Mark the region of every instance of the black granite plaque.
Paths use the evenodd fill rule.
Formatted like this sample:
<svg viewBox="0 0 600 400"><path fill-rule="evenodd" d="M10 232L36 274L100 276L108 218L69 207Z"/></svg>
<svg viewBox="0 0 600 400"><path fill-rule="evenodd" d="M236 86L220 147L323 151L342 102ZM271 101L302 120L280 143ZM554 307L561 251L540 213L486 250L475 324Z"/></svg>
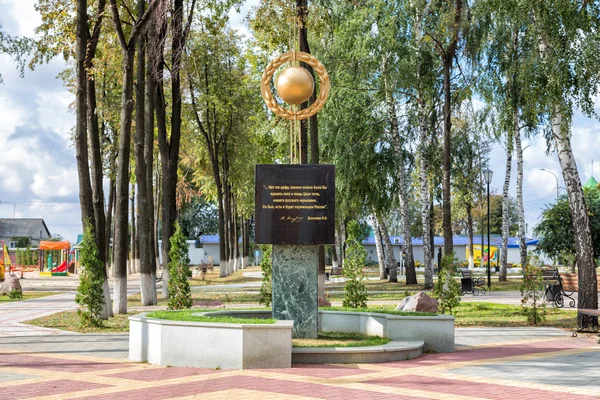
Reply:
<svg viewBox="0 0 600 400"><path fill-rule="evenodd" d="M297 245L334 244L335 202L335 165L297 164L292 165L256 165L255 208L255 219L256 225L255 244Z"/></svg>

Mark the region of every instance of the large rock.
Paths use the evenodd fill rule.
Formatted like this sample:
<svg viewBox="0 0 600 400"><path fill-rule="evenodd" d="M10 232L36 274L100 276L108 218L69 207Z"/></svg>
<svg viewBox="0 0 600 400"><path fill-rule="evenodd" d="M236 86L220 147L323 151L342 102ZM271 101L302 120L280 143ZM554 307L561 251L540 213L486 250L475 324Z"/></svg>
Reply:
<svg viewBox="0 0 600 400"><path fill-rule="evenodd" d="M413 296L409 296L402 300L396 308L397 311L402 311L431 312L438 313L438 303L436 299L432 298L423 292L419 292Z"/></svg>
<svg viewBox="0 0 600 400"><path fill-rule="evenodd" d="M1 295L5 295L14 290L21 292L22 290L20 283L20 281L15 274L11 273L10 273L5 276L5 280L4 281L0 287L0 293Z"/></svg>
<svg viewBox="0 0 600 400"><path fill-rule="evenodd" d="M318 307L331 307L331 302L330 302L325 298L321 296L319 296L318 299Z"/></svg>

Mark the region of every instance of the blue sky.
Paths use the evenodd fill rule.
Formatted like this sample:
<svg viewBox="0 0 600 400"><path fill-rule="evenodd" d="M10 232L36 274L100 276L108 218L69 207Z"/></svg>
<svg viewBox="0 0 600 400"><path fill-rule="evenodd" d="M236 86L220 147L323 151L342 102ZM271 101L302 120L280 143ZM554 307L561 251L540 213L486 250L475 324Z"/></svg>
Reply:
<svg viewBox="0 0 600 400"><path fill-rule="evenodd" d="M0 218L23 217L43 217L52 233L59 233L73 242L81 230L75 153L70 139L75 117L70 108L74 99L57 76L67 65L59 57L48 64L38 66L35 71L27 70L22 80L7 56L0 54L0 71L5 83L0 85ZM550 174L539 169L543 168L552 171L559 177L559 186L564 187L557 158L555 153L546 154L546 142L542 137L524 141L523 147L528 146L524 153L524 200L529 232L538 222L542 207L556 198L556 179ZM600 147L600 122L576 113L574 118L572 143L582 181L586 181L592 174L592 159L596 158L596 177L600 177L600 156L596 152ZM0 0L0 23L8 34L31 37L40 20L32 0ZM495 144L490 155L491 168L494 172L492 191L501 192L504 179L505 152L501 145ZM243 33L247 33L243 20L251 4L255 4L257 0L250 0L242 7L241 14L230 12L232 25ZM513 156L513 174L509 194L516 196L516 160Z"/></svg>

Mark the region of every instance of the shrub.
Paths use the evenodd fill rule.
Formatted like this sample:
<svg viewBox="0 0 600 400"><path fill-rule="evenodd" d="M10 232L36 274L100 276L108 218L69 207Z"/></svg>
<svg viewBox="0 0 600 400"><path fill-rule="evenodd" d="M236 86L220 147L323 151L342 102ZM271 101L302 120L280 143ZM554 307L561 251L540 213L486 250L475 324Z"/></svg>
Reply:
<svg viewBox="0 0 600 400"><path fill-rule="evenodd" d="M260 263L260 266L263 273L262 283L261 285L259 297L259 304L263 304L267 307L271 306L272 298L272 245L265 245L261 247L263 252L263 256Z"/></svg>
<svg viewBox="0 0 600 400"><path fill-rule="evenodd" d="M8 293L8 297L11 299L22 299L23 295L22 296L22 291L17 289L14 289L9 292Z"/></svg>
<svg viewBox="0 0 600 400"><path fill-rule="evenodd" d="M168 290L169 294L168 309L175 310L192 307L192 301L190 287L188 282L189 272L190 271L189 264L188 248L185 237L178 222L175 223L175 231L170 239L169 266L169 275Z"/></svg>
<svg viewBox="0 0 600 400"><path fill-rule="evenodd" d="M85 309L78 310L82 326L101 326L100 316L104 302L103 286L104 280L104 266L99 259L98 251L92 229L89 223L85 227L82 245L80 252L80 259L82 266L82 271L80 275L80 280L75 301Z"/></svg>
<svg viewBox="0 0 600 400"><path fill-rule="evenodd" d="M360 308L366 308L367 292L365 284L362 282L364 278L362 269L365 263L367 255L366 251L357 238L351 235L346 242L347 248L342 272L343 276L347 278L344 288L344 294L343 307ZM353 232L351 228L354 224L358 224L354 221L350 221L348 231Z"/></svg>
<svg viewBox="0 0 600 400"><path fill-rule="evenodd" d="M523 269L524 278L521 285L522 305L522 311L530 325L537 325L546 320L547 310L542 300L542 295L539 291L543 284L542 273L542 268L543 264L535 257L532 262L527 264Z"/></svg>
<svg viewBox="0 0 600 400"><path fill-rule="evenodd" d="M434 292L438 300L440 313L444 313L448 312L451 316L454 309L460 304L461 298L461 285L454 277L456 270L453 257L452 255L447 255L442 258L441 267L435 287Z"/></svg>

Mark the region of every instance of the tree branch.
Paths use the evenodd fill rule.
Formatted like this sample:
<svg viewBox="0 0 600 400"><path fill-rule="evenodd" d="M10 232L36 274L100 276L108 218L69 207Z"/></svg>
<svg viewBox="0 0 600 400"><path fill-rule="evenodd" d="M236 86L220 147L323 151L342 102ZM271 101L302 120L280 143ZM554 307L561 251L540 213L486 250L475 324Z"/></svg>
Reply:
<svg viewBox="0 0 600 400"><path fill-rule="evenodd" d="M121 22L117 5L115 0L110 0L110 6L112 10L112 18L115 29L122 49L127 49L128 45L127 41L124 34L123 29Z"/></svg>

